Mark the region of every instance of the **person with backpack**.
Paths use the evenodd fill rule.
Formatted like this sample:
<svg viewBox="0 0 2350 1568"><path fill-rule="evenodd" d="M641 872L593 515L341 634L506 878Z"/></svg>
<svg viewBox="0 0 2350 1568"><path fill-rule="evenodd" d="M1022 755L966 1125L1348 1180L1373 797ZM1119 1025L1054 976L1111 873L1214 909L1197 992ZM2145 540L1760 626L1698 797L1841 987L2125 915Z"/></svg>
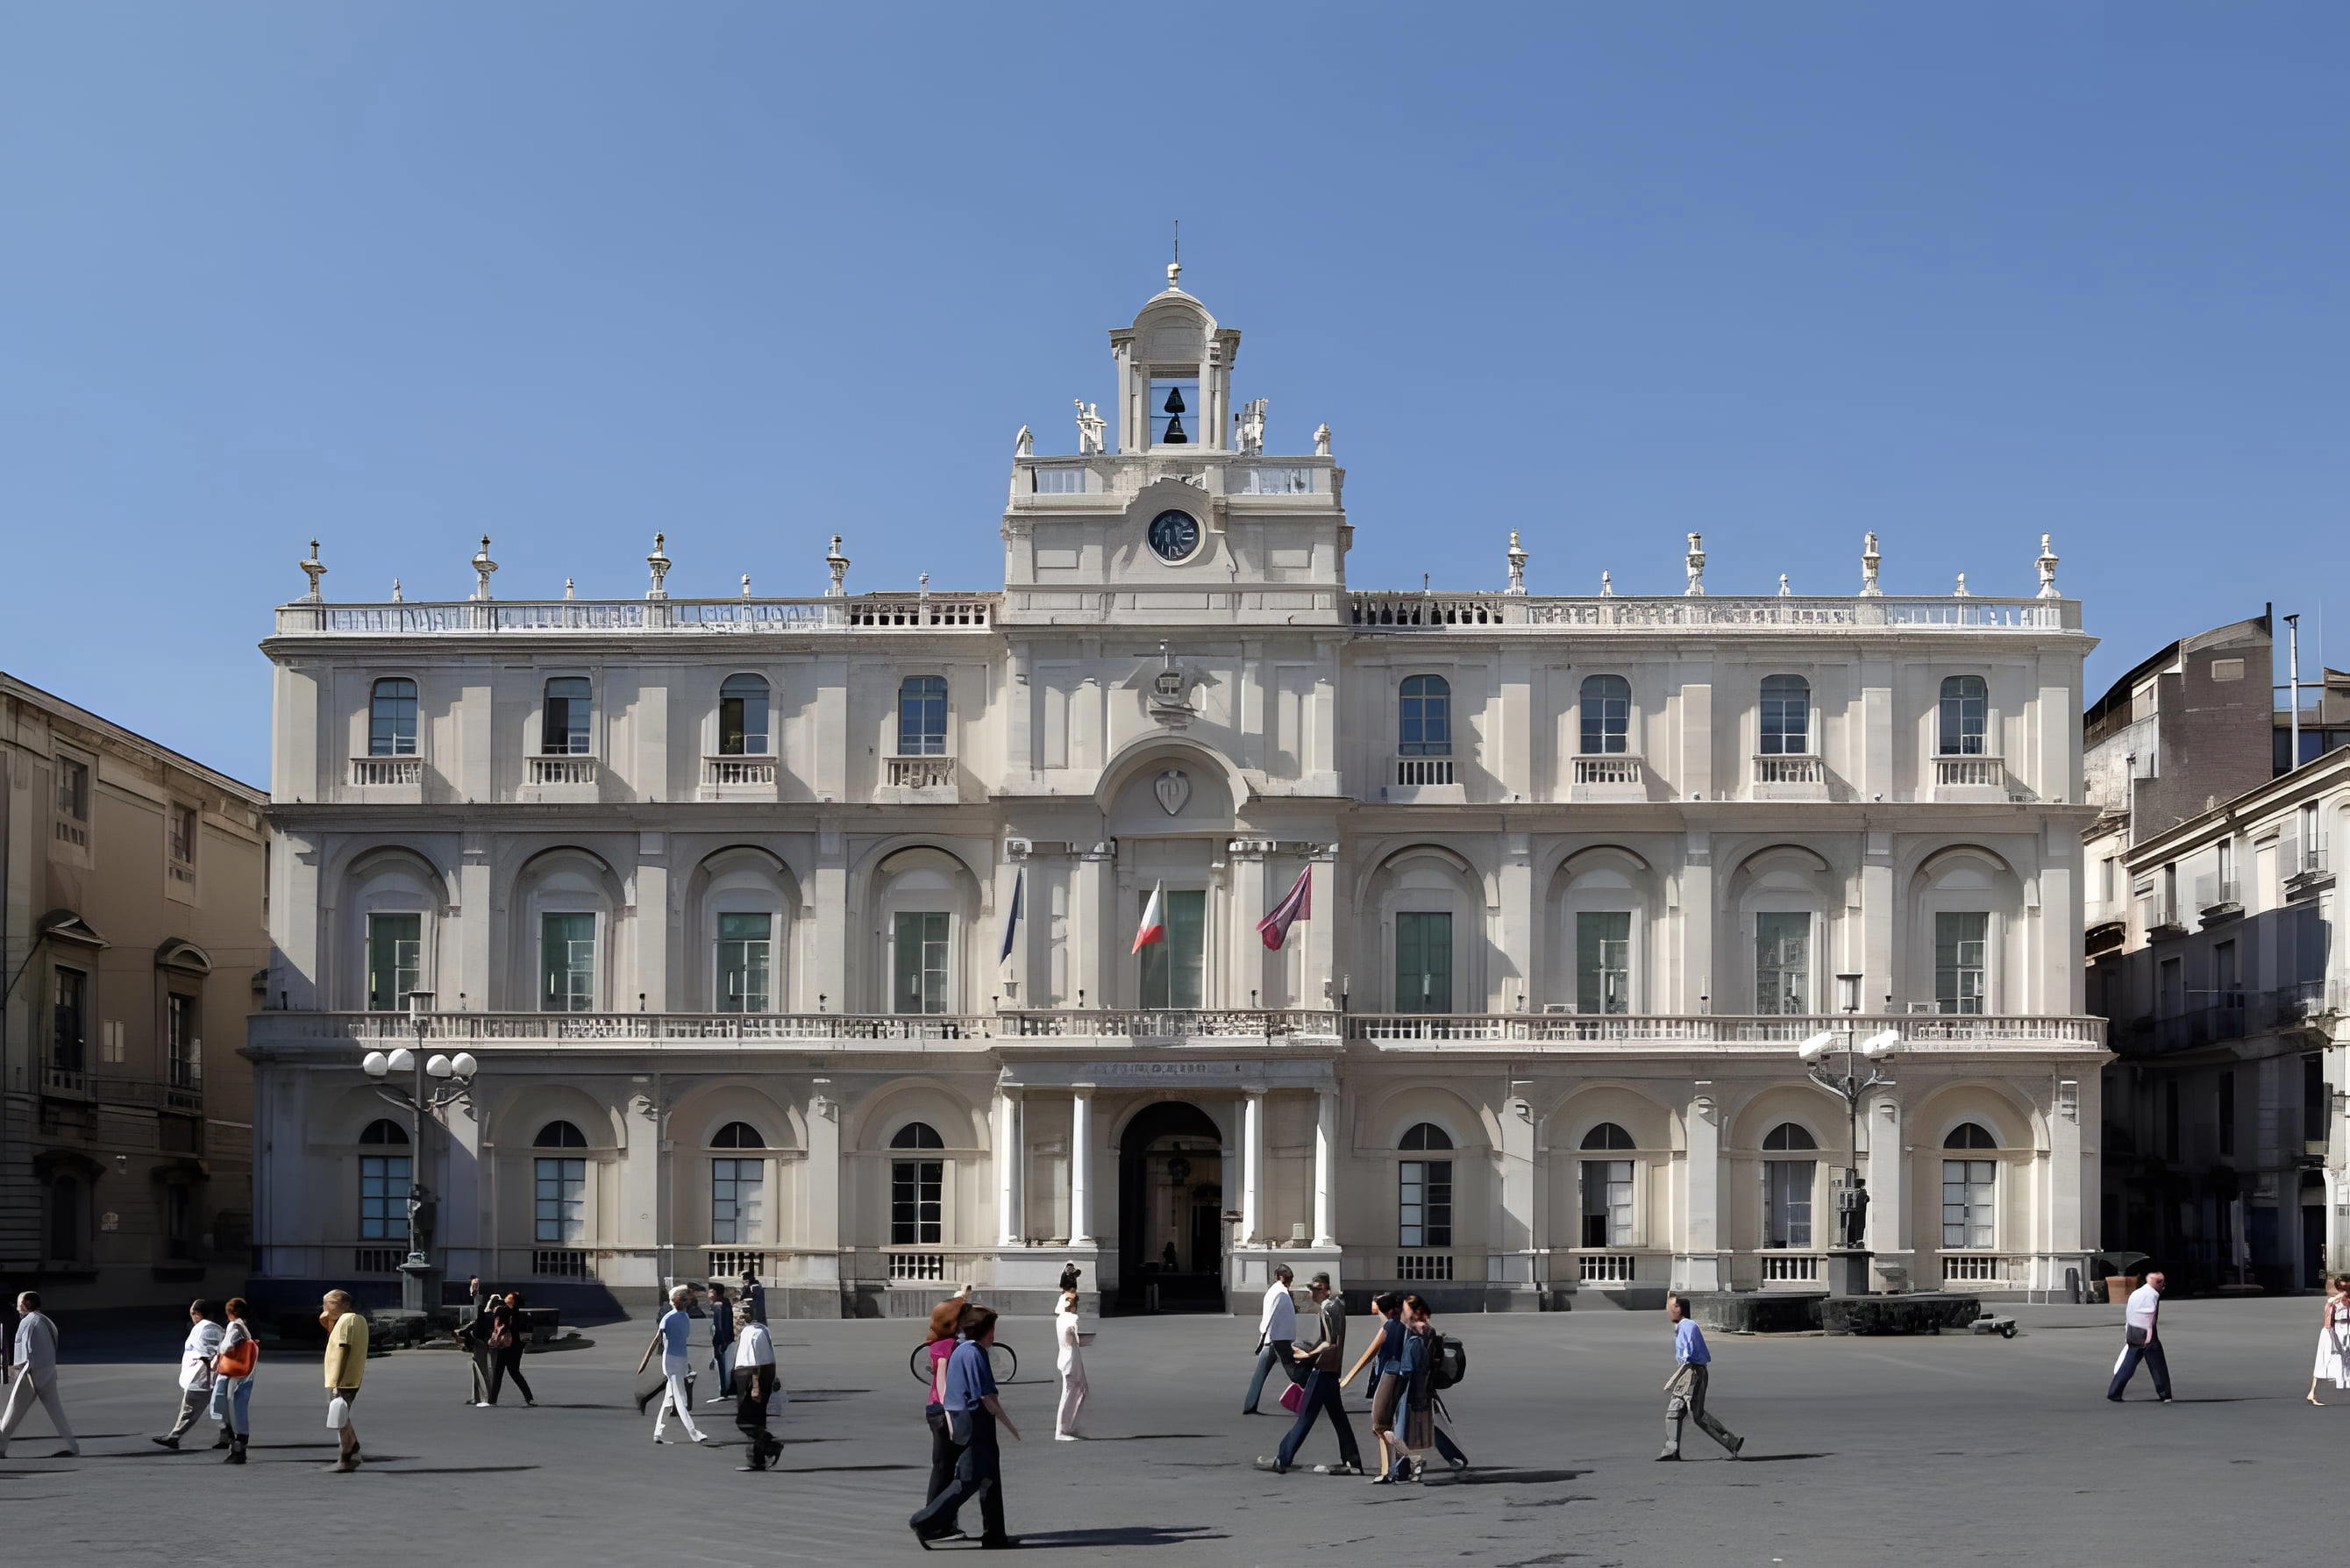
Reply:
<svg viewBox="0 0 2350 1568"><path fill-rule="evenodd" d="M1443 1393L1464 1380L1469 1358L1460 1339L1438 1333L1425 1302L1416 1295L1408 1300L1418 1303L1420 1318L1430 1336L1431 1436L1434 1448L1455 1472L1470 1468L1470 1461L1450 1430L1450 1414L1443 1399Z"/></svg>

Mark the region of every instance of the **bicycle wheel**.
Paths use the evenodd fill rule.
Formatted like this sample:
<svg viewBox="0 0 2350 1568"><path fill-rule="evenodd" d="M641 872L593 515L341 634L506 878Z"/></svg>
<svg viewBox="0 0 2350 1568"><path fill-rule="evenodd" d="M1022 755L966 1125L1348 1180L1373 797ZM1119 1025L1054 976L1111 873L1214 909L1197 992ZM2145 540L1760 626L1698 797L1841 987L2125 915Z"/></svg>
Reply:
<svg viewBox="0 0 2350 1568"><path fill-rule="evenodd" d="M998 1384L1008 1384L1017 1376L1017 1356L1011 1347L999 1342L989 1347L991 1371Z"/></svg>
<svg viewBox="0 0 2350 1568"><path fill-rule="evenodd" d="M926 1384L930 1382L931 1374L930 1346L927 1343L915 1347L909 1359L909 1370L915 1380Z"/></svg>

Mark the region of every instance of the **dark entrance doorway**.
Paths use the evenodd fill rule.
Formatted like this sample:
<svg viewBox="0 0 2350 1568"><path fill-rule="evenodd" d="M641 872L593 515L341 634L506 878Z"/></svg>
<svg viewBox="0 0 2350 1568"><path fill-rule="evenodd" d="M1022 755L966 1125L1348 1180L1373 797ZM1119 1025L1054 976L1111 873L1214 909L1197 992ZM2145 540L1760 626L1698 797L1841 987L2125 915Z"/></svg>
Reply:
<svg viewBox="0 0 2350 1568"><path fill-rule="evenodd" d="M1212 1119L1194 1105L1169 1100L1145 1107L1126 1127L1119 1145L1119 1308L1125 1311L1148 1311L1154 1291L1159 1310L1224 1312L1222 1167L1222 1137Z"/></svg>

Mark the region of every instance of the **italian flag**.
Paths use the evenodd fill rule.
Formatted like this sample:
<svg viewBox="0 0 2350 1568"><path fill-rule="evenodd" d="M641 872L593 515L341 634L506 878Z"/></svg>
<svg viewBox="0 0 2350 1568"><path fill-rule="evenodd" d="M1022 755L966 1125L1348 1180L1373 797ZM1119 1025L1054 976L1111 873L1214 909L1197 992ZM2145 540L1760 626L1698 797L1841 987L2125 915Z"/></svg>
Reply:
<svg viewBox="0 0 2350 1568"><path fill-rule="evenodd" d="M1162 907L1163 882L1155 884L1141 917L1140 923L1129 952L1138 955L1145 946L1163 942L1168 939Z"/></svg>

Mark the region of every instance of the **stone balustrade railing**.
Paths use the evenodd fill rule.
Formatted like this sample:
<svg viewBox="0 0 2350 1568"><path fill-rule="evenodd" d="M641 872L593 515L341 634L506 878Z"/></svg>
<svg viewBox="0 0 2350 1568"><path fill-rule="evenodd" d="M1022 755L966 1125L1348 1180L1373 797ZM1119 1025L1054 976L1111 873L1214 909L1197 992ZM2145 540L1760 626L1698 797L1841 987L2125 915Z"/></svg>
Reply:
<svg viewBox="0 0 2350 1568"><path fill-rule="evenodd" d="M1501 593L1366 592L1350 593L1350 624L1367 630L1407 631L1591 629L1684 631L1693 628L1755 628L1815 632L1825 629L1897 628L1916 630L2052 631L2080 628L2078 601L2039 598L1747 596L1641 597L1534 597Z"/></svg>
<svg viewBox="0 0 2350 1568"><path fill-rule="evenodd" d="M677 633L758 635L899 629L927 631L986 630L993 624L996 594L907 594L823 597L627 600L483 600L346 604L299 601L278 607L275 619L276 635L371 637L519 635L571 632Z"/></svg>
<svg viewBox="0 0 2350 1568"><path fill-rule="evenodd" d="M1926 1046L2003 1046L2024 1043L2103 1048L2106 1021L2098 1017L1959 1014L1804 1015L1658 1015L1531 1013L1480 1014L1356 1014L1347 1017L1348 1037L1380 1044L1446 1043L1602 1044L1633 1045L1794 1045L1820 1033L1856 1029L1862 1037L1890 1028L1908 1043Z"/></svg>

